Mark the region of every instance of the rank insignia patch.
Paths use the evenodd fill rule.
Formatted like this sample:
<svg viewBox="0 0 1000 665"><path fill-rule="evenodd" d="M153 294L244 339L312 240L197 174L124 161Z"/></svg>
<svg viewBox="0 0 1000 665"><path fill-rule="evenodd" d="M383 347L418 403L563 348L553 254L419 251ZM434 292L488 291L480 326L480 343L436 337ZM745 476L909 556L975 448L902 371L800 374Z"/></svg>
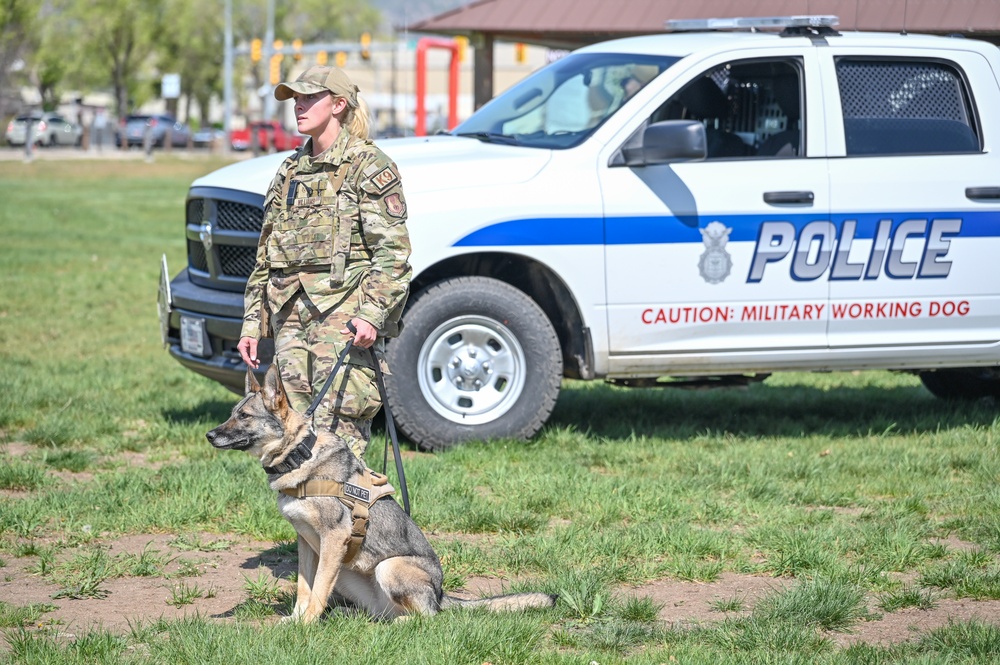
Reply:
<svg viewBox="0 0 1000 665"><path fill-rule="evenodd" d="M388 214L394 217L400 218L404 216L406 212L406 207L399 193L392 193L384 198L385 207Z"/></svg>

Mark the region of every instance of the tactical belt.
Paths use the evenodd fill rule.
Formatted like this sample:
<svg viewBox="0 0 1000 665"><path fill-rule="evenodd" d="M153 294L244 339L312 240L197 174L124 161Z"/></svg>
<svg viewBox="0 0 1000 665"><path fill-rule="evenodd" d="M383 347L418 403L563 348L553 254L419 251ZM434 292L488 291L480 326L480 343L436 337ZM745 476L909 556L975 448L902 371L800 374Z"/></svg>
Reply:
<svg viewBox="0 0 1000 665"><path fill-rule="evenodd" d="M279 491L285 495L299 499L314 497L337 497L352 513L352 526L350 540L343 561L347 564L357 556L367 532L370 507L378 500L391 496L395 490L387 481L387 477L366 468L362 476L354 483L342 483L330 480L315 479L305 481L292 488L286 488Z"/></svg>

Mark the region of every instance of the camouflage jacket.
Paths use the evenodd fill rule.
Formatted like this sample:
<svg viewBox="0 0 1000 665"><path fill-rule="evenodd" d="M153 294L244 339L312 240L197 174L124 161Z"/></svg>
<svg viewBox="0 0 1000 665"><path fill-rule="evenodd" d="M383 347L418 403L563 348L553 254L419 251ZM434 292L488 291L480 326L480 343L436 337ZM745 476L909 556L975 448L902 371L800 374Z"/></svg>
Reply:
<svg viewBox="0 0 1000 665"><path fill-rule="evenodd" d="M411 247L405 224L407 209L396 165L373 143L353 138L345 129L330 148L315 158L310 156L311 140L281 164L266 194L264 219L254 269L248 281L245 296L244 320L241 335L257 338L270 334L260 326L264 308L276 313L301 287L322 313L336 306L352 291L360 288L360 307L356 315L374 325L384 337L398 335L398 321L407 296L412 271L408 262Z"/></svg>

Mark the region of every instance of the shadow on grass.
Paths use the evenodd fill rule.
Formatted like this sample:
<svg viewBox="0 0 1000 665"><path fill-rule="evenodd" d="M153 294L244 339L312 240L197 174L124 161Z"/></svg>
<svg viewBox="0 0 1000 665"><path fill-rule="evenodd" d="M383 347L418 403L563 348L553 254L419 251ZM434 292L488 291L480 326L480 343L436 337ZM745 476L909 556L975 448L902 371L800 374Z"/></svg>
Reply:
<svg viewBox="0 0 1000 665"><path fill-rule="evenodd" d="M966 427L990 427L998 417L998 404L987 398L977 402L949 402L935 398L921 387L882 387L876 386L820 388L803 385L772 386L765 383L743 388L688 390L673 388L628 389L604 384L586 384L573 382L563 390L546 428L571 428L596 436L615 439L643 436L685 439L711 434L728 433L743 437L822 436L865 436L896 432L919 433Z"/></svg>
<svg viewBox="0 0 1000 665"><path fill-rule="evenodd" d="M297 572L298 551L295 541L287 543L279 543L255 556L249 558L239 567L246 570L255 571L263 567L268 569L275 577L287 579Z"/></svg>
<svg viewBox="0 0 1000 665"><path fill-rule="evenodd" d="M772 385L767 382L740 388L685 389L675 388L624 388L601 382L570 381L565 385L545 429L568 428L609 439L624 439L641 436L687 439L709 434L728 433L745 437L820 436L866 436L896 432L919 433L966 427L990 427L1000 414L997 401L988 399L972 402L949 402L934 397L921 386L848 386ZM210 400L190 409L164 410L165 419L183 424L209 423L211 428L227 420L238 399L235 395L233 401ZM370 461L375 460L381 470L387 433L382 411L373 420ZM399 438L402 450L421 451L416 445L400 434ZM388 449L388 465L392 467L392 450Z"/></svg>
<svg viewBox="0 0 1000 665"><path fill-rule="evenodd" d="M202 402L195 407L184 409L165 409L162 413L166 421L184 425L209 422L212 428L229 418L233 408L239 401L239 397L234 395L232 401L212 400Z"/></svg>

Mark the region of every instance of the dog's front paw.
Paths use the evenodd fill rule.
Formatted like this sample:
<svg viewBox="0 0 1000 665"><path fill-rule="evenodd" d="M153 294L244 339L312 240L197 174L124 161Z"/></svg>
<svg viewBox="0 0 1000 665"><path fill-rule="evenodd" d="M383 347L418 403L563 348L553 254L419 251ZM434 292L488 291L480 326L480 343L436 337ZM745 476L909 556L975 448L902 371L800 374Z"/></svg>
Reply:
<svg viewBox="0 0 1000 665"><path fill-rule="evenodd" d="M288 622L298 622L306 624L313 623L319 620L323 613L323 609L316 611L311 611L307 608L301 611L297 610L293 611L291 615L283 617L279 620L283 623Z"/></svg>
<svg viewBox="0 0 1000 665"><path fill-rule="evenodd" d="M290 615L281 618L280 621L282 623L295 623L303 621L303 616L305 613L305 607L296 606Z"/></svg>

